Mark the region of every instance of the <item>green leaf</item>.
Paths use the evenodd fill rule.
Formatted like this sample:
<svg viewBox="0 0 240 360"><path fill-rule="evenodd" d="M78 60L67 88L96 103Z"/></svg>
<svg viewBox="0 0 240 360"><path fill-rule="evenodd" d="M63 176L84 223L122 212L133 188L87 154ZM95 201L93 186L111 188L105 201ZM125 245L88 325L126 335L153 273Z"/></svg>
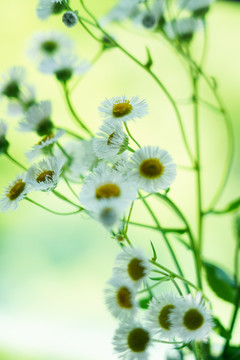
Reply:
<svg viewBox="0 0 240 360"><path fill-rule="evenodd" d="M150 51L148 47L146 47L147 57L148 58L146 63L145 66L147 69L150 69L153 63L153 62Z"/></svg>
<svg viewBox="0 0 240 360"><path fill-rule="evenodd" d="M230 203L226 209L225 208L225 212L230 212L236 210L240 207L240 198L238 198L238 199Z"/></svg>
<svg viewBox="0 0 240 360"><path fill-rule="evenodd" d="M148 294L148 296L139 300L139 306L143 309L148 309L149 304L150 300L151 302L152 296L149 296Z"/></svg>
<svg viewBox="0 0 240 360"><path fill-rule="evenodd" d="M174 237L189 250L191 250L191 246L184 240L178 236L176 236Z"/></svg>
<svg viewBox="0 0 240 360"><path fill-rule="evenodd" d="M152 260L155 261L157 260L157 256L156 251L153 244L151 240L150 241L153 252L153 256Z"/></svg>
<svg viewBox="0 0 240 360"><path fill-rule="evenodd" d="M203 262L206 270L206 275L208 283L211 288L217 295L219 297L224 300L229 302L234 303L235 296L235 292L236 290L234 282L233 277L227 274L227 273L217 266L207 262Z"/></svg>
<svg viewBox="0 0 240 360"><path fill-rule="evenodd" d="M220 319L214 318L213 320L215 325L213 330L219 335L224 338L227 339L229 335L229 331L226 330L219 320Z"/></svg>

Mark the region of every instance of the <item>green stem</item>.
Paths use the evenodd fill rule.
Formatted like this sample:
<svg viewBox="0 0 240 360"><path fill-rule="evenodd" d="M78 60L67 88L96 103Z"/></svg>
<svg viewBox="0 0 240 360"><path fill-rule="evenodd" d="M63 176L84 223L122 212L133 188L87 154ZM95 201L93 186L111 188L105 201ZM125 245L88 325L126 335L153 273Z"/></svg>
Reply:
<svg viewBox="0 0 240 360"><path fill-rule="evenodd" d="M128 228L129 223L133 208L134 202L132 202L129 212L125 227L124 234L124 236L127 234Z"/></svg>
<svg viewBox="0 0 240 360"><path fill-rule="evenodd" d="M69 92L67 88L66 84L63 84L63 88L65 96L66 101L69 109L71 113L80 126L92 137L94 136L90 129L88 129L88 128L79 117L75 111L73 107L69 96Z"/></svg>
<svg viewBox="0 0 240 360"><path fill-rule="evenodd" d="M164 239L167 246L175 264L181 276L184 277L182 270L176 256L168 239L166 234L163 232L160 224L157 218L149 205L146 200L142 197L142 200L145 206L149 212L153 219L156 224L156 225L160 232L162 232L163 239ZM186 289L189 294L190 291L187 285L186 284ZM139 191L139 195L141 198L141 194Z"/></svg>
<svg viewBox="0 0 240 360"><path fill-rule="evenodd" d="M67 159L71 162L72 160L72 158L65 150L60 144L59 142L56 142L57 145Z"/></svg>
<svg viewBox="0 0 240 360"><path fill-rule="evenodd" d="M60 193L58 191L54 190L53 189L52 193L59 198L64 201L67 202L72 205L82 210L83 210L83 208L76 204Z"/></svg>
<svg viewBox="0 0 240 360"><path fill-rule="evenodd" d="M76 211L67 213L63 213L57 212L46 207L38 203L27 197L25 197L26 200L30 202L47 211L54 214L59 215L71 215L76 214L82 211L84 209L80 209Z"/></svg>
<svg viewBox="0 0 240 360"><path fill-rule="evenodd" d="M63 172L62 176L65 182L69 189L75 197L79 200L79 197L78 196L72 187L67 178L64 174Z"/></svg>
<svg viewBox="0 0 240 360"><path fill-rule="evenodd" d="M168 233L179 233L181 234L186 232L187 230L188 229L180 228L162 228L161 226L161 232ZM129 224L132 225L138 226L140 227L144 227L149 229L153 229L154 230L159 231L159 229L158 227L145 224L129 221Z"/></svg>
<svg viewBox="0 0 240 360"><path fill-rule="evenodd" d="M4 154L13 162L24 170L27 171L28 169L23 165L15 159L7 152Z"/></svg>
<svg viewBox="0 0 240 360"><path fill-rule="evenodd" d="M131 134L126 123L124 123L124 126L126 130L128 135L139 148L141 148L140 144L139 144Z"/></svg>
<svg viewBox="0 0 240 360"><path fill-rule="evenodd" d="M56 127L57 130L63 130L68 134L80 140L81 140L85 139L81 136L68 129L60 127Z"/></svg>

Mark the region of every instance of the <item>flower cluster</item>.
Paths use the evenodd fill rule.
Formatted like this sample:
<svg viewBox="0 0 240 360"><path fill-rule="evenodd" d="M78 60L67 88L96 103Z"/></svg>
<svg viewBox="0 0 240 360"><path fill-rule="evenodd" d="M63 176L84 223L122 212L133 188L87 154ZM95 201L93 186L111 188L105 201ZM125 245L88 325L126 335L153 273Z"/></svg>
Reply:
<svg viewBox="0 0 240 360"><path fill-rule="evenodd" d="M152 297L148 305L148 309L142 314L140 303L137 299L139 289L145 285L152 269L148 260L140 249L124 248L117 256L113 270L113 277L109 280L108 285L105 291L105 298L108 309L114 317L120 320L120 325L115 334L113 341L114 348L120 357L127 359L147 359L148 355L148 348L155 342L159 342L167 340L170 342L179 341L185 344L195 341L207 341L210 332L213 326L212 316L205 304L201 293L197 293L196 298L189 294L185 297L164 292L159 295ZM149 286L144 290L149 292Z"/></svg>

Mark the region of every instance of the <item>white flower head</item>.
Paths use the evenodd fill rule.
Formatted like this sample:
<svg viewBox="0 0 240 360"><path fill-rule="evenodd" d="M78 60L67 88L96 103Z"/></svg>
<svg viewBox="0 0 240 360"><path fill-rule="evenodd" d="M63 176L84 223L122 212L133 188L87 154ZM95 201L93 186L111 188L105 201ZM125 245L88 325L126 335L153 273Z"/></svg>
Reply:
<svg viewBox="0 0 240 360"><path fill-rule="evenodd" d="M119 275L130 281L137 287L139 287L143 281L147 279L151 269L150 264L148 260L143 253L141 249L136 249L124 248L117 256L115 261L114 272Z"/></svg>
<svg viewBox="0 0 240 360"><path fill-rule="evenodd" d="M205 305L204 301L202 298L201 293L198 293L194 299L190 293L186 298L182 298L181 303L173 309L169 315L169 318L172 325L172 330L176 332L181 339L186 343L194 340L206 342L213 327L213 321L212 316L210 312Z"/></svg>
<svg viewBox="0 0 240 360"><path fill-rule="evenodd" d="M164 10L164 1L155 0L152 5L150 8L150 6L145 10L140 12L134 19L135 24L141 26L146 29L150 30L154 30L160 23L163 16Z"/></svg>
<svg viewBox="0 0 240 360"><path fill-rule="evenodd" d="M164 25L164 30L166 34L170 39L174 39L178 38L182 41L190 41L192 38L194 33L201 28L202 28L203 24L201 20L193 17L189 17L187 18L182 18L175 21L169 22Z"/></svg>
<svg viewBox="0 0 240 360"><path fill-rule="evenodd" d="M108 158L116 155L122 152L127 149L128 143L128 139L127 135L123 131L121 123L109 124L111 123L104 123L100 128L98 133L96 135L99 137L94 138L94 150L96 154L99 159Z"/></svg>
<svg viewBox="0 0 240 360"><path fill-rule="evenodd" d="M30 189L28 183L27 185L26 175L24 172L23 174L17 175L13 181L5 188L4 193L1 199L0 198L0 202L1 212L5 212L10 209L12 210L16 210L18 208L19 202L25 198Z"/></svg>
<svg viewBox="0 0 240 360"><path fill-rule="evenodd" d="M106 229L110 231L114 228L119 228L119 227L121 223L121 219L123 216L126 209L123 208L123 206L119 207L117 202L112 199L102 199L102 200L95 211L90 212L90 214L93 218L101 223ZM126 203L126 207L128 207L127 205Z"/></svg>
<svg viewBox="0 0 240 360"><path fill-rule="evenodd" d="M132 317L136 314L137 308L137 303L135 299L137 292L135 288L129 282L125 280L120 277L115 276L108 282L108 286L105 290L105 300L108 308L114 317L118 318L122 321Z"/></svg>
<svg viewBox="0 0 240 360"><path fill-rule="evenodd" d="M28 52L33 59L42 60L45 58L51 58L57 55L65 53L71 53L73 48L73 44L71 40L63 33L52 31L44 33L42 32L34 35L31 41L31 45Z"/></svg>
<svg viewBox="0 0 240 360"><path fill-rule="evenodd" d="M40 136L48 135L52 132L53 126L53 124L51 120L51 115L52 111L51 102L49 101L42 101L31 106L25 113L24 119L20 121L18 128L19 131L25 132L29 132L34 131Z"/></svg>
<svg viewBox="0 0 240 360"><path fill-rule="evenodd" d="M60 1L43 0L39 0L37 5L36 12L38 18L42 20L46 20L47 19L52 15L56 15L60 13L65 10L65 5Z"/></svg>
<svg viewBox="0 0 240 360"><path fill-rule="evenodd" d="M72 174L73 178L78 178L82 176L84 176L91 171L96 165L98 161L98 160L94 151L93 146L93 141L92 139L90 140L81 140L77 142L71 142L66 144L65 149L72 159L72 161L70 165L70 170Z"/></svg>
<svg viewBox="0 0 240 360"><path fill-rule="evenodd" d="M31 161L36 157L42 154L48 154L50 149L54 143L55 143L65 134L65 130L61 129L60 129L54 134L55 133L51 133L40 140L37 144L33 146L31 150L26 152L26 156L29 162L30 161Z"/></svg>
<svg viewBox="0 0 240 360"><path fill-rule="evenodd" d="M106 163L101 164L91 173L86 177L79 196L81 204L91 211L96 211L103 201L111 200L111 204L113 201L118 206L119 210L124 209L128 206L131 201L135 198L136 194L135 190L131 188L131 183L125 181L124 177L118 172L110 168Z"/></svg>
<svg viewBox="0 0 240 360"><path fill-rule="evenodd" d="M63 14L62 19L63 23L69 28L71 28L75 26L78 22L78 17L76 13L72 11L67 11Z"/></svg>
<svg viewBox="0 0 240 360"><path fill-rule="evenodd" d="M166 293L161 295L156 298L152 298L151 302L149 303L149 307L145 315L146 324L152 329L153 333L161 339L167 339L171 340L178 335L172 327L170 320L170 316L169 318L171 312L175 307L179 305L179 298L171 293Z"/></svg>
<svg viewBox="0 0 240 360"><path fill-rule="evenodd" d="M105 121L112 123L119 121L125 122L130 120L134 120L137 118L141 118L145 116L148 112L148 108L147 104L145 100L140 100L137 96L131 97L121 96L119 97L114 97L109 99L105 99L98 108Z"/></svg>
<svg viewBox="0 0 240 360"><path fill-rule="evenodd" d="M35 101L36 95L35 89L33 86L24 83L21 89L21 91L18 99L13 98L9 99L9 101L7 107L8 113L12 116L17 116L21 115L26 111L34 104L36 103L36 99Z"/></svg>
<svg viewBox="0 0 240 360"><path fill-rule="evenodd" d="M139 11L139 5L140 1L138 0L131 0L131 2L128 1L130 0L120 0L117 4L117 5L112 8L109 12L109 13L104 16L101 20L100 23L105 26L111 22L116 22L125 20L126 18L130 18L136 15Z"/></svg>
<svg viewBox="0 0 240 360"><path fill-rule="evenodd" d="M24 68L15 66L16 67L11 67L8 71L8 73L2 75L2 79L0 81L0 98L1 96L5 96L11 99L19 99L26 75L26 72Z"/></svg>
<svg viewBox="0 0 240 360"><path fill-rule="evenodd" d="M61 82L65 82L71 79L74 74L78 75L82 75L90 69L90 64L87 60L79 61L79 60L76 56L64 54L60 54L60 55L50 59L46 59L42 60L39 66L39 70L43 73L48 74L55 74L56 78Z"/></svg>
<svg viewBox="0 0 240 360"><path fill-rule="evenodd" d="M63 164L62 160L58 158L54 157L50 157L40 161L40 162L32 165L27 172L27 176L28 182L31 186L33 190L38 191L49 191L54 190L58 183L62 168Z"/></svg>
<svg viewBox="0 0 240 360"><path fill-rule="evenodd" d="M158 147L151 146L147 146L136 151L133 155L129 164L129 179L134 182L137 187L149 192L156 192L160 190L165 190L169 188L176 176L176 166L167 151L163 150Z"/></svg>
<svg viewBox="0 0 240 360"><path fill-rule="evenodd" d="M205 15L207 11L208 11L210 6L215 0L200 0L202 1L196 0L180 0L179 2L179 6L183 9L185 9L192 12L196 15Z"/></svg>
<svg viewBox="0 0 240 360"><path fill-rule="evenodd" d="M118 329L116 330L115 335L113 339L113 343L115 352L119 355L119 357L125 360L148 360L148 351L149 347L152 343L152 334L150 330L139 323L128 320L120 325Z"/></svg>

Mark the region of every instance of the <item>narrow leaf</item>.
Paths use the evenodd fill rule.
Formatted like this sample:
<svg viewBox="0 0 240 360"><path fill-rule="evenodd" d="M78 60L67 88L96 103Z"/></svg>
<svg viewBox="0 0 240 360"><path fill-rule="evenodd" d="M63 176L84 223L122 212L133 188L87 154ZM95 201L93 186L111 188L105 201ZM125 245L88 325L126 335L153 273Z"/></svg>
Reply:
<svg viewBox="0 0 240 360"><path fill-rule="evenodd" d="M152 296L148 296L139 300L139 306L143 309L147 309L149 305L150 300L151 302Z"/></svg>
<svg viewBox="0 0 240 360"><path fill-rule="evenodd" d="M150 241L153 252L153 256L152 260L155 261L157 260L157 256L156 251L153 244L151 240Z"/></svg>
<svg viewBox="0 0 240 360"><path fill-rule="evenodd" d="M214 318L214 323L215 325L213 330L219 335L224 338L227 339L229 335L229 333L224 327L219 320L220 319Z"/></svg>

